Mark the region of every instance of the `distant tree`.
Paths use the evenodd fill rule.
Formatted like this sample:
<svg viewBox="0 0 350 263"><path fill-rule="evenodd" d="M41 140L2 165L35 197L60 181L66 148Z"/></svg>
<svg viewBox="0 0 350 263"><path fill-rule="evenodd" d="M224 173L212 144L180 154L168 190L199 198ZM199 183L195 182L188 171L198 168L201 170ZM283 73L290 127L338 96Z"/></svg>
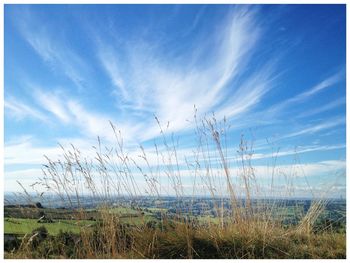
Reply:
<svg viewBox="0 0 350 263"><path fill-rule="evenodd" d="M35 205L35 207L40 209L44 208L40 202L37 202Z"/></svg>

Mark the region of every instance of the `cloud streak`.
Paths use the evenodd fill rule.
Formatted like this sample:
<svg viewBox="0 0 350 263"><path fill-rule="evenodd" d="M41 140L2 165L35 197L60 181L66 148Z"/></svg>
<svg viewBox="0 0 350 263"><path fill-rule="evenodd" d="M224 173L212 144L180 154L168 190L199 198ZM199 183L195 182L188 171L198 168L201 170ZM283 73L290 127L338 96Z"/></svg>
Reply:
<svg viewBox="0 0 350 263"><path fill-rule="evenodd" d="M345 76L344 75L344 70L341 70L335 74L325 79L314 86L303 92L291 98L277 104L269 108L266 112L269 116L278 115L284 112L286 108L292 107L304 101L326 89L331 87L343 80Z"/></svg>
<svg viewBox="0 0 350 263"><path fill-rule="evenodd" d="M303 135L312 134L316 133L338 126L342 124L345 124L345 118L343 117L338 117L338 118L314 125L308 127L298 131L283 135L280 139L284 139L298 136Z"/></svg>
<svg viewBox="0 0 350 263"><path fill-rule="evenodd" d="M22 7L16 14L16 19L15 24L24 38L37 54L41 57L43 61L49 65L54 72L62 73L74 83L77 87L82 88L85 80L83 72L87 72L88 68L83 59L75 52L71 49L67 43L59 39L57 32L50 30L44 22L40 20L38 15L34 15L28 8Z"/></svg>
<svg viewBox="0 0 350 263"><path fill-rule="evenodd" d="M195 136L195 125L193 117L195 113L199 124L203 117L214 116L219 121L225 116L229 127L226 135L227 145L236 145L235 139L249 127L254 129L253 134L264 146L266 141L258 138L278 135L275 139L282 150L277 156L285 157L299 153L314 153L306 156L311 162L310 174L323 171L340 164L320 163L324 156L321 152L332 151L343 155L345 146L343 133L345 126L343 89L345 70L338 71L313 64L320 60L325 61L325 57L311 54L309 60L293 57L294 52L315 40L312 36L304 42L296 42L293 34L306 32L301 27L291 31L289 25L294 25L296 17L284 19L277 7L272 13L263 6L245 5L218 7L166 7L167 15L158 15L151 6L136 14L131 6L86 7L82 8L78 5L70 8L38 6L12 6L7 8L6 32L13 32L6 37L10 43L19 42L15 45L7 45L8 69L13 75L6 76L6 89L5 110L7 126L6 135L19 142L5 142L5 166L10 175L14 176L18 167L17 177L36 172L31 168L44 161L42 155L47 154L54 159L60 152L57 141L66 145L71 141L79 146L89 157L93 155L90 145L96 145L98 135L104 145L114 147L116 142L110 121L121 131L128 156L142 162L137 146L140 142L144 145L151 167L162 161L151 145L157 142L160 151L163 139L155 115L164 129L164 137L180 139L177 151L182 176L188 176L186 160L191 161L201 156L196 155L198 140L203 139ZM215 173L220 177L220 161L210 134L203 135L210 145L207 153L216 169ZM266 152L266 146L254 150L253 163L260 164L275 156ZM292 87L291 83L279 85L292 79L298 79L302 85L292 97L285 99L284 87ZM237 148L227 146L228 159L232 165L232 173L236 173ZM303 75L305 67L290 71L290 65L309 65L311 74L304 74L302 78L284 75L289 72ZM338 65L343 61L336 56L329 56L329 65ZM279 168L288 172L288 163L293 162L283 157ZM21 135L33 130L32 140L21 140ZM28 54L25 63L34 67L21 68L24 57L17 54ZM34 127L40 122L49 123L47 130ZM263 179L265 166L257 165L257 172ZM336 89L340 94L332 94L332 102L324 96ZM294 142L301 146L294 152L290 146ZM95 8L104 10L104 17L97 12ZM338 136L326 135L329 131L336 132ZM127 16L121 12L124 8L130 11ZM337 73L331 75L324 75L330 70ZM26 94L21 98L12 94ZM323 45L315 47L322 51ZM334 50L339 46L334 43ZM325 116L318 115L327 112Z"/></svg>
<svg viewBox="0 0 350 263"><path fill-rule="evenodd" d="M309 110L298 115L298 118L303 118L318 114L323 112L328 111L345 104L346 102L346 98L339 98L325 105L319 107L315 109Z"/></svg>
<svg viewBox="0 0 350 263"><path fill-rule="evenodd" d="M49 118L44 114L33 107L26 104L22 102L20 102L13 98L8 98L4 100L5 114L6 115L8 114L19 120L22 120L28 117L32 118L37 119L44 122L49 122Z"/></svg>
<svg viewBox="0 0 350 263"><path fill-rule="evenodd" d="M148 43L143 41L133 42L127 41L127 46L117 45L117 49L101 41L101 37L95 37L98 57L102 66L131 113L136 112L155 113L162 122L170 121L170 131L186 130L188 126L186 120L193 118L193 106L196 105L201 115L217 110L218 115L228 117L237 116L250 110L257 105L265 94L273 87L272 82L275 61L269 61L263 69L251 72L247 80L243 82L239 79L241 74L245 73L245 67L249 62L260 39L262 29L257 22L256 10L249 7L237 7L230 13L220 31L213 40L219 47L213 51L209 46L205 45L202 39L195 44L196 51L186 50L181 59L181 64L169 57L168 61L160 58L163 54L159 54L159 43ZM141 140L147 140L159 134L156 124L150 125L152 115L148 114L149 118ZM209 62L203 66L202 61L205 54ZM233 93L228 100L227 93Z"/></svg>
<svg viewBox="0 0 350 263"><path fill-rule="evenodd" d="M56 117L62 122L66 124L70 122L71 122L71 117L58 98L58 97L52 94L47 94L39 90L36 90L35 95L35 97L39 104L43 108L47 111L51 113Z"/></svg>
<svg viewBox="0 0 350 263"><path fill-rule="evenodd" d="M93 110L87 108L78 100L71 98L61 90L57 90L53 93L43 91L42 89L36 88L34 94L34 98L41 109L41 111L46 111L52 114L52 115L60 126L70 128L75 127L80 135L87 139L97 139L98 135L101 139L105 139L110 142L115 142L115 136L112 128L110 124L112 122L123 135L123 139L127 141L131 144L137 141L142 133L143 132L144 124L138 124L120 121L110 114L103 113L99 113Z"/></svg>

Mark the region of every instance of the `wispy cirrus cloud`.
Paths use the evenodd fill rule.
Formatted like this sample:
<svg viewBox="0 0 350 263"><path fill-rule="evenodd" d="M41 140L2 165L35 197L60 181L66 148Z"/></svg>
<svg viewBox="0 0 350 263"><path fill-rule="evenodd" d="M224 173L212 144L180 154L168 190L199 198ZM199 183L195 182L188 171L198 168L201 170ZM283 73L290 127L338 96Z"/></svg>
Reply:
<svg viewBox="0 0 350 263"><path fill-rule="evenodd" d="M5 154L4 158L7 165L39 165L45 162L44 154L52 157L53 158L57 158L60 153L61 153L61 149L57 146L58 147L44 147L35 145L32 140L27 140L25 141L20 141L16 143L5 144Z"/></svg>
<svg viewBox="0 0 350 263"><path fill-rule="evenodd" d="M68 43L60 37L56 30L53 31L52 28L48 27L45 22L40 20L40 16L33 14L29 8L24 7L16 11L16 19L14 22L22 36L27 42L49 67L56 73L63 74L73 82L77 86L81 88L85 81L84 75L88 72L88 67L83 58L71 49ZM60 28L56 29L60 31Z"/></svg>
<svg viewBox="0 0 350 263"><path fill-rule="evenodd" d="M6 98L4 102L5 112L5 116L8 114L16 119L21 120L22 120L28 117L31 118L37 119L41 121L48 122L50 121L48 117L42 112L33 107L28 105L23 102L21 102L14 98L10 97L11 98Z"/></svg>
<svg viewBox="0 0 350 263"><path fill-rule="evenodd" d="M122 68L123 68L120 62L120 58L108 47L104 46L99 48L98 57L103 67L110 78L114 86L120 93L120 94L124 100L130 100L129 93L127 90L122 74Z"/></svg>
<svg viewBox="0 0 350 263"><path fill-rule="evenodd" d="M62 154L62 150L59 146L53 147L43 147L35 146L31 138L20 141L8 143L5 147L5 160L8 166L6 174L6 183L16 185L16 180L19 179L27 184L32 183L38 178L43 176L38 166L46 162L42 154L44 151L52 160L57 160ZM285 180L299 180L297 185L300 187L300 182L309 177L318 177L320 182L334 183L341 175L343 179L345 175L346 163L344 160L325 160L316 162L292 164L275 164L273 167L268 165L254 165L254 174L259 183L270 182L273 168L274 172L274 181L281 183ZM190 185L193 187L199 187L199 182L205 183L209 174L212 178L216 178L213 187L219 191L225 183L225 177L219 165L215 165L215 160L211 160L212 169L208 170L204 166L194 169L182 168L176 172L182 179L185 185ZM160 169L158 175L159 179L164 181L167 177L165 163L158 167L160 157L150 150L146 148L148 164L155 169ZM73 144L82 150L83 155L92 160L96 154L95 151L87 141L78 140ZM241 166L232 165L229 171L235 184L236 190L240 190L239 179L243 171ZM129 167L135 171L133 174L139 183L140 189L144 189L143 173L141 173L134 167ZM138 164L142 166L140 159L140 149L128 152L128 157L134 159ZM309 149L304 148L301 152L314 151L320 151L334 149L335 146L323 147L312 147ZM181 149L178 153L181 160L186 156L190 155L192 151L188 149ZM19 165L23 165L28 164L32 165L36 164L35 168L19 169L11 165ZM162 193L169 194L173 192L164 184L160 186ZM287 155L292 154L291 152L281 152L280 155ZM68 144L75 140L64 141L64 146ZM258 156L258 158L267 158L270 156ZM193 178L197 177L195 186ZM143 169L148 169L146 164ZM281 190L279 186L275 190ZM241 192L244 193L244 187Z"/></svg>
<svg viewBox="0 0 350 263"><path fill-rule="evenodd" d="M120 130L123 136L123 138L131 144L137 139L140 132L141 132L140 125L128 123L124 123L115 119L114 117L109 115L96 113L88 110L77 101L70 100L67 104L67 108L68 108L73 117L73 125L77 126L81 130L83 134L89 137L97 138L99 136L106 139L110 142L115 142L115 135L112 128L110 122L117 126L116 127L118 131Z"/></svg>
<svg viewBox="0 0 350 263"><path fill-rule="evenodd" d="M284 139L298 136L307 134L311 134L323 131L346 123L344 122L346 121L344 117L339 117L334 119L328 120L325 122L320 123L315 125L310 125L307 127L298 131L286 134L281 137L281 139Z"/></svg>
<svg viewBox="0 0 350 263"><path fill-rule="evenodd" d="M339 98L329 103L319 107L303 112L296 117L301 118L303 118L318 114L335 108L345 104L346 102L346 98Z"/></svg>
<svg viewBox="0 0 350 263"><path fill-rule="evenodd" d="M225 148L225 153L229 156L226 158L229 164L236 167L237 163L239 167L242 161L242 157L246 160L252 160L253 162L256 160L263 160L272 161L278 163L281 157L294 156L301 156L302 154L314 152L325 152L334 150L345 149L347 145L343 144L337 145L307 145L298 147L294 147L294 149L287 148L282 150L280 149L270 149L267 147L262 147L258 150L252 148L253 154L244 154L238 153L240 148L236 147ZM179 155L183 161L185 158L190 161L196 162L197 161L201 162L206 160L210 158L211 164L219 166L221 165L221 160L216 150L211 150L207 152L205 158L199 153L194 150L196 149L182 149L179 153ZM152 149L146 149L147 156L150 156L150 164L156 165L157 161L157 157L155 153ZM182 165L186 163L181 163Z"/></svg>
<svg viewBox="0 0 350 263"><path fill-rule="evenodd" d="M286 111L285 110L291 107L293 107L297 104L301 103L313 96L324 90L333 86L338 83L345 78L345 74L344 70L340 70L340 71L333 75L323 80L314 86L305 91L275 105L274 105L266 110L265 114L268 114L269 116L282 114Z"/></svg>
<svg viewBox="0 0 350 263"><path fill-rule="evenodd" d="M284 149L278 153L282 160L280 167L287 171L289 166L281 166L290 162L295 153L315 153L306 155L316 171L308 174L331 170L319 162L326 155L320 152L331 151L343 156L345 146L343 134L345 125L344 110L344 85L345 75L343 69L333 75L325 75L331 68L321 64L314 67L313 63L325 60L323 46L317 46L312 35L304 41L295 41L295 35L305 32L302 28L291 30L295 18L284 19L277 7L272 12L263 6L251 6L247 5L231 6L166 7L164 15L157 13L153 7L146 7L139 13L131 6L75 7L20 6L8 7L7 32L15 32L7 35L8 43L19 42L15 45L7 45L9 66L14 69L14 74L8 76L6 86L8 96L5 101L6 121L15 123L8 125L7 135L18 139L19 143L6 143L7 156L5 162L12 177L18 168L18 178L37 172L31 168L43 161L42 154L55 158L60 151L56 141L68 145L70 141L92 157L89 146L96 144L97 135L108 145L112 145L115 140L110 121L121 131L129 157L143 162L137 147L138 142L144 144L151 165L156 165L160 158L155 150L147 147L162 140L159 127L153 116L157 116L164 129L170 121L168 132L179 136L180 143L177 150L181 172L184 177L188 176L186 162L198 157L192 148L197 142L191 131L195 104L198 120L214 112L218 120L225 116L232 127L227 135L230 145L236 145L235 138L248 127L257 131L257 139L264 147L267 141L260 138L277 135L277 145ZM261 164L276 155L267 153L266 148L260 147L253 156L253 163ZM232 173L236 173L237 148L229 146L227 153L232 165ZM304 51L315 43L315 52L306 60L294 55L294 51ZM220 177L220 159L212 146L208 152ZM52 124L48 129L36 129L31 121L18 122L27 118ZM21 141L19 136L28 129L34 132L33 138L42 139ZM329 56L327 62L339 69L343 60L336 56ZM21 55L28 54L26 65L34 66L21 69ZM258 165L259 173L263 179L268 173L263 165ZM292 97L285 99L284 87L291 88ZM327 44L340 54L338 45L335 41ZM335 90L340 91L329 96L335 101L328 101L327 94ZM289 82L294 79L299 80L295 87ZM294 151L292 146L295 142L301 146ZM37 64L44 70L43 74L36 69ZM327 117L315 116L326 111ZM299 76L285 76L288 71ZM329 136L328 132L335 132L338 136ZM315 33L323 28L314 27ZM128 10L127 16L120 10ZM289 71L294 65L296 70Z"/></svg>
<svg viewBox="0 0 350 263"><path fill-rule="evenodd" d="M95 37L98 57L103 68L131 113L150 112L155 114L164 122L170 121L170 131L179 131L187 128L186 119L192 119L194 104L199 109L199 115L215 111L220 115L228 117L237 116L250 110L258 104L262 98L272 87L273 74L275 61L271 60L260 70L253 71L244 82L240 81L240 75L246 72L246 66L254 53L261 36L262 29L259 25L255 9L245 6L234 8L212 41L218 48L214 50L205 44L205 39L200 39L195 46L196 50L186 50L182 58L173 59L167 54L161 54L159 43L148 43L144 41L126 41L126 45L121 44L114 47L101 41L100 37ZM144 133L143 140L149 139L158 134L158 129L155 123L150 126L149 122ZM228 99L227 93L232 93ZM207 61L203 65L203 59Z"/></svg>
<svg viewBox="0 0 350 263"><path fill-rule="evenodd" d="M75 98L71 98L61 90L56 90L53 92L44 91L36 87L34 93L34 98L40 111L46 111L52 114L56 123L60 126L64 127L77 128L78 133L86 139L96 139L98 136L107 140L110 142L115 141L115 136L110 123L113 123L123 135L124 139L131 143L139 139L146 124L138 124L130 122L123 122L111 114L97 112L94 110L88 109L82 102Z"/></svg>
<svg viewBox="0 0 350 263"><path fill-rule="evenodd" d="M51 94L45 93L39 90L35 90L35 98L38 102L41 107L52 114L61 121L66 124L72 121L72 119L69 113L65 107L62 104L59 98L53 94Z"/></svg>
<svg viewBox="0 0 350 263"><path fill-rule="evenodd" d="M345 71L344 70L340 70L340 71L324 80L319 83L310 89L300 94L295 97L290 99L291 102L302 101L311 96L321 91L334 85L340 81L344 79L345 75Z"/></svg>
<svg viewBox="0 0 350 263"><path fill-rule="evenodd" d="M250 158L255 159L259 159L278 158L284 156L297 155L305 153L314 152L321 152L334 150L341 149L345 149L347 145L343 144L339 144L341 145L310 145L299 147L295 147L295 149L294 150L290 150L278 151L271 153L254 153L254 155Z"/></svg>

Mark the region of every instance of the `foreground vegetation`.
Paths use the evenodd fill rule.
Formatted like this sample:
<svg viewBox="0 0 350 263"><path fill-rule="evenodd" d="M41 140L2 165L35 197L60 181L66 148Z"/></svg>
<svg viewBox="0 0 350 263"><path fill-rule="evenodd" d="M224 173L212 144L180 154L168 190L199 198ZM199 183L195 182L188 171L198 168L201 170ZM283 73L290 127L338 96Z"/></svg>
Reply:
<svg viewBox="0 0 350 263"><path fill-rule="evenodd" d="M228 224L222 227L216 224L211 224L205 227L200 224L196 225L189 222L165 222L156 225L146 224L135 226L119 223L117 217L110 216L107 220L96 224L88 229L81 227L80 233L66 232L61 231L55 235L49 235L44 227L34 230L31 234L24 237L22 241L13 245L13 252L9 251L4 256L8 258L207 258L234 258L238 259L251 258L345 258L346 247L344 234L327 231L315 233L308 233L297 228L284 228L280 226L267 225L263 222L242 222L238 224Z"/></svg>
<svg viewBox="0 0 350 263"><path fill-rule="evenodd" d="M307 209L285 205L287 201L280 202L274 201L262 202L251 197L256 196L264 197L259 181L255 176L252 160L253 152L246 141L242 138L235 158L241 166L238 174L233 174L230 169L230 158L226 150L226 119L221 123L216 122L215 117L198 122L195 115L196 132L199 142L194 159L179 161L176 143L173 137L168 138L157 118L162 138L162 147L155 145L157 165L151 164L143 147L139 156L143 162L143 166L125 152L124 145L120 132L112 125L116 140L116 146L102 148L100 139L96 148L96 156L90 160L83 156L73 145L71 150L63 149L63 160L54 161L48 158L43 168L44 177L36 184L46 187L48 193L55 194L65 207L60 208L26 207L12 207L5 210L5 233L20 235L5 242L5 258L192 258L274 259L287 258L346 258L346 243L345 224L322 217L329 201L326 197L313 199ZM181 165L192 171L194 175L192 195L196 195L198 181L206 187L206 191L211 198L211 207L207 208L206 202L198 202L202 207L197 211L192 199L186 204L182 180ZM160 175L166 175L167 183L173 191L175 206L169 210L163 207L161 194L163 190L160 180ZM281 195L277 194L275 183L277 175L272 171L268 194L276 194L275 199L291 197L293 177L283 176L287 187ZM146 209L136 202L145 190L149 197L158 205ZM117 196L127 195L131 206L124 206L109 203ZM140 190L135 178L136 171L143 175L146 189ZM84 208L84 197L81 193L87 194L92 201L99 200L98 204L90 205ZM25 202L35 204L39 199L34 200L23 186ZM42 199L43 194L38 191L38 196ZM345 222L345 214L340 218Z"/></svg>

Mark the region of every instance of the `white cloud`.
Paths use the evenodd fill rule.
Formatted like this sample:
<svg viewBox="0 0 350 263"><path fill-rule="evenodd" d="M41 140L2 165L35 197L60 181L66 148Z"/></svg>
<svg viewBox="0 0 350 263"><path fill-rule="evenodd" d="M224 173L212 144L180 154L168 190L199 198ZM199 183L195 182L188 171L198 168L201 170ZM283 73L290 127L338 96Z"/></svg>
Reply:
<svg viewBox="0 0 350 263"><path fill-rule="evenodd" d="M87 72L88 67L81 57L71 49L67 43L60 39L56 31L57 29L48 28L48 26L39 19L40 16L32 14L28 8L24 7L13 17L16 17L15 23L23 37L41 58L52 67L53 71L61 72L65 75L80 88L84 82L84 77L82 72Z"/></svg>
<svg viewBox="0 0 350 263"><path fill-rule="evenodd" d="M139 151L135 149L135 142L141 142L159 136L159 128L152 114L156 114L163 124L170 120L169 132L182 131L193 127L185 120L193 118L195 104L199 111L198 115L202 116L214 110L219 118L223 116L240 119L239 126L246 120L246 114L259 105L259 103L274 86L276 60L272 59L254 71L250 72L249 63L259 45L264 32L252 6L239 6L234 9L223 25L218 25L211 39L201 39L194 45L185 50L180 59L162 51L161 43L148 43L143 40L126 41L111 44L103 41L96 36L97 58L116 91L121 109L126 112L119 111L104 113L98 112L82 101L70 96L66 96L57 90L50 93L37 89L35 93L35 100L41 108L37 109L11 98L5 101L5 107L11 115L19 119L29 117L52 122L58 121L65 128L76 129L81 139L61 138L57 140L67 145L70 141L91 157L94 153L90 145L96 145L96 137L100 136L109 142L116 142L109 121L113 122L122 133L123 138L128 142L127 151L129 156L140 162ZM41 24L38 19L27 12L16 23L26 41L45 62L55 71L62 72L78 86L82 85L88 68L83 59L72 50L69 45L56 36L54 31ZM26 140L5 144L5 164L10 166L29 164L38 165L44 162L43 153L55 159L62 152L59 147L46 147L36 146L33 141ZM268 109L266 114L267 118L277 113L283 113L286 108L306 100L335 85L344 78L342 71L320 82L308 90L297 95ZM302 165L306 175L311 176L330 172L334 169L345 169L345 162L325 161ZM344 118L336 118L325 122L307 126L300 130L281 136L286 138L315 133L332 128L345 123ZM309 146L298 149L297 153L328 150L344 148L344 145L325 145L323 146ZM186 165L184 157L193 157L193 149L179 148L177 152L180 165ZM341 104L339 100L305 113L305 117L328 110ZM149 163L153 166L162 161L153 149L146 149ZM13 178L30 176L35 170L28 169L15 171L9 173ZM256 174L265 179L269 174L269 168L265 166L256 166ZM272 158L272 154L256 153L252 159ZM292 170L290 165L278 165L277 169L282 173ZM200 10L189 31L195 27L203 14ZM296 152L287 150L279 153L279 156L292 155ZM190 177L190 170L181 169L181 176ZM213 153L212 161L216 161L215 165L219 166L217 154ZM213 168L213 172L218 176L222 175L222 170ZM238 173L239 169L231 168L232 175ZM256 124L261 118L252 118ZM228 149L230 153L234 154L236 149ZM50 112L52 119L43 113Z"/></svg>
<svg viewBox="0 0 350 263"><path fill-rule="evenodd" d="M131 118L117 119L87 111L83 105L73 100L68 104L64 102L59 103L55 97L50 94L41 94L38 99L42 106L64 122L75 124L90 135L111 137L108 120L112 121L123 130L126 136L142 141L159 136L159 127L150 113L155 113L163 124L170 120L169 132L184 130L190 128L186 119L193 119L194 107L195 104L202 115L218 107L218 115L227 117L236 116L254 107L271 87L271 67L266 67L252 76L235 90L234 100L228 101L225 95L233 87L228 87L228 83L237 78L252 54L259 37L260 33L254 17L255 13L243 8L236 10L227 20L227 24L222 31L218 40L219 46L218 52L210 55L213 62L203 69L195 57L189 59L190 63L195 63L194 67L189 68L160 60L156 46L143 43L128 46L126 50L130 65L123 65L116 53L111 51L111 47L102 43L97 38L98 56L103 66L114 84L120 92L130 112ZM136 118L132 118L133 114L139 114L140 111L148 114L145 120L141 122ZM129 67L130 71L126 71Z"/></svg>
<svg viewBox="0 0 350 263"><path fill-rule="evenodd" d="M32 180L32 184L38 178L42 176L42 170L39 168L31 168L27 169L10 171L6 171L5 174L5 180L23 180L23 179L27 181L28 180Z"/></svg>
<svg viewBox="0 0 350 263"><path fill-rule="evenodd" d="M254 173L257 180L262 179L271 179L272 173L272 169L274 169L276 178L278 177L283 178L287 175L296 178L319 176L321 178L326 176L330 180L332 180L332 175L334 180L337 172L342 172L345 176L346 163L345 161L337 160L326 160L312 163L290 164L277 165L273 166L261 165L253 165ZM228 169L232 178L241 175L243 167L232 167ZM212 176L217 176L225 178L225 174L223 169L214 168L210 169ZM186 170L181 170L182 176L190 176L192 170ZM198 173L201 173L203 177L206 177L206 170L204 166Z"/></svg>
<svg viewBox="0 0 350 263"><path fill-rule="evenodd" d="M125 46L118 44L114 47L102 42L100 37L95 37L98 57L103 67L119 92L122 96L131 116L140 112L153 113L164 123L170 121L169 131L178 131L188 129L188 124L185 119L192 119L195 105L199 110L198 114L203 114L218 110L218 115L236 116L249 110L256 106L263 96L272 86L272 75L274 62L264 66L262 70L253 72L244 83L239 83L239 76L246 70L246 66L252 56L260 38L262 30L256 20L255 10L250 7L244 6L236 8L232 11L219 32L215 32L212 44L218 46L214 50L202 39L195 45L196 50L186 50L180 63L168 54L162 54L159 43L147 43L143 41L126 41ZM159 130L152 117L148 117L140 135L141 140L146 140L159 135ZM226 95L233 92L230 100ZM203 60L207 61L204 65ZM235 85L231 85L234 81Z"/></svg>
<svg viewBox="0 0 350 263"><path fill-rule="evenodd" d="M36 165L41 164L45 162L44 154L58 158L57 157L61 152L59 147L35 147L31 141L20 141L19 143L5 144L4 153L4 164L7 165L21 164L32 165Z"/></svg>
<svg viewBox="0 0 350 263"><path fill-rule="evenodd" d="M113 131L110 125L109 121L113 120L105 116L94 113L88 111L84 108L78 103L74 101L68 101L67 106L74 119L72 124L78 126L81 132L89 137L93 137L97 138L97 136L101 136L102 138L106 138L111 141L114 139Z"/></svg>
<svg viewBox="0 0 350 263"><path fill-rule="evenodd" d="M39 90L36 90L35 95L36 93L35 98L42 107L53 114L64 123L68 123L71 121L71 117L67 111L63 106L61 102L58 98L58 97L52 94L48 94L43 92Z"/></svg>
<svg viewBox="0 0 350 263"><path fill-rule="evenodd" d="M342 124L345 124L345 119L342 117L327 121L326 122L317 124L318 125L313 125L298 131L283 135L281 138L281 139L293 137L307 134L311 134L325 130L335 127Z"/></svg>
<svg viewBox="0 0 350 263"><path fill-rule="evenodd" d="M97 113L89 109L77 100L69 98L60 90L56 90L52 93L46 92L39 88L35 88L35 94L34 98L42 109L52 113L55 118L63 125L72 127L76 127L80 134L87 139L91 138L95 139L99 136L110 141L114 141L115 137L110 123L111 122L117 126L117 129L121 131L125 140L130 141L134 141L140 137L137 137L140 132L140 125L118 121L112 114L107 114Z"/></svg>
<svg viewBox="0 0 350 263"><path fill-rule="evenodd" d="M346 148L346 144L342 144L340 145L332 145L312 146L306 146L295 148L294 150L280 151L273 153L256 153L255 152L251 159L262 159L279 157L293 155L298 155L303 153L312 152L328 151L333 150Z"/></svg>
<svg viewBox="0 0 350 263"><path fill-rule="evenodd" d="M193 149L179 149L177 152L177 159L180 167L177 171L177 164L174 153L167 154L165 147L160 146L157 150L161 153L157 155L155 149L150 147L145 149L148 162L152 169L154 174L162 185L161 189L163 193L171 193L171 181L165 171L170 171L173 169L174 174L180 176L184 185L193 185L196 173L197 184L204 184L212 177L213 188L220 189L225 183L225 174L223 170L220 166L220 161L215 159L215 154L209 152L210 156L210 161L206 156L206 161L199 158L200 167L189 169L186 165L185 156L190 163L194 162L193 153ZM39 174L39 165L47 163L42 154L46 155L53 160L62 159L62 150L59 146L55 147L45 147L35 146L31 138L22 138L22 140L7 142L5 146L5 177L8 184L14 183L18 178L28 184L36 181ZM300 178L319 177L318 181L332 181L336 179L336 175L343 173L345 176L346 166L346 162L339 160L326 160L317 162L294 164L258 165L253 165L254 173L259 183L263 185L266 180L270 180L272 175L272 168L275 172L275 180L284 180L288 177L299 181L296 185L300 185ZM96 153L92 146L97 144L97 141L92 140L72 139L57 139L66 149L70 148L69 144L72 143L79 149L82 154L82 158L87 158L93 161ZM126 147L124 150L130 160L134 159L139 166L143 168L143 173L150 175L150 171L141 156L142 154L140 149ZM239 187L239 176L242 172L242 166L232 164L229 170L236 187ZM139 184L139 188L144 190L146 186L143 175L135 168L131 161L130 167L136 180ZM320 147L302 148L302 152L336 149L336 146L318 146ZM25 164L37 165L38 168L23 168L13 165L27 165ZM279 153L279 156L293 154L292 150ZM258 158L269 158L270 156L257 154ZM105 145L110 147L109 143L101 145L103 150ZM209 160L210 167L208 171L206 165ZM117 160L116 156L110 155L110 158ZM95 183L99 184L98 174ZM8 167L12 167L12 171L9 171ZM156 168L159 163L160 167Z"/></svg>
<svg viewBox="0 0 350 263"><path fill-rule="evenodd" d="M102 46L104 47L99 48L98 56L100 61L101 61L103 67L106 71L116 89L119 90L122 96L125 100L130 99L127 92L122 74L122 65L114 52L113 52L106 46Z"/></svg>
<svg viewBox="0 0 350 263"><path fill-rule="evenodd" d="M5 111L5 115L7 113L19 120L21 120L27 117L33 118L46 122L50 121L49 120L45 114L31 106L28 105L13 98L6 98L4 102L4 106L7 111Z"/></svg>
<svg viewBox="0 0 350 263"><path fill-rule="evenodd" d="M337 83L344 79L344 70L342 70L340 71L326 79L319 83L315 86L308 90L302 93L291 99L291 102L300 101L301 101L325 89L331 87Z"/></svg>
<svg viewBox="0 0 350 263"><path fill-rule="evenodd" d="M28 168L26 169L21 169L10 171L6 171L6 169L4 175L4 180L5 192L18 192L24 194L23 190L18 183L19 182L24 186L27 192L33 192L34 188L30 186L33 185L37 180L38 182L38 178L42 177L42 170L39 168ZM37 187L40 185L36 184L34 189L38 189L39 191L43 191L46 190L42 187Z"/></svg>
<svg viewBox="0 0 350 263"><path fill-rule="evenodd" d="M229 101L219 108L216 115L223 118L224 116L229 117L236 117L243 113L244 113L259 103L265 93L266 93L271 89L273 84L271 75L272 73L272 68L265 65L264 69L259 72L254 76L250 78L241 86L239 88Z"/></svg>
<svg viewBox="0 0 350 263"><path fill-rule="evenodd" d="M57 142L55 146L46 146L38 145L38 140L30 136L22 136L13 138L9 141L5 141L4 154L4 162L5 166L10 166L15 167L15 165L33 165L38 166L47 162L46 158L44 158L44 154L48 157L53 160L57 160L62 157L63 151L59 144L67 150L71 148L71 144L82 152L82 155L88 158L92 158L96 155L96 150L92 147L97 145L97 139L95 138L91 139L87 138L56 138Z"/></svg>
<svg viewBox="0 0 350 263"><path fill-rule="evenodd" d="M346 103L346 99L344 98L339 98L329 103L311 110L306 111L298 115L299 118L309 117L310 116L324 112L340 106Z"/></svg>
<svg viewBox="0 0 350 263"><path fill-rule="evenodd" d="M279 103L269 108L264 114L268 114L269 116L283 113L286 108L293 106L306 100L324 90L333 86L338 83L342 80L344 79L344 70L342 70L331 76L320 82L306 91L299 94L293 97Z"/></svg>

